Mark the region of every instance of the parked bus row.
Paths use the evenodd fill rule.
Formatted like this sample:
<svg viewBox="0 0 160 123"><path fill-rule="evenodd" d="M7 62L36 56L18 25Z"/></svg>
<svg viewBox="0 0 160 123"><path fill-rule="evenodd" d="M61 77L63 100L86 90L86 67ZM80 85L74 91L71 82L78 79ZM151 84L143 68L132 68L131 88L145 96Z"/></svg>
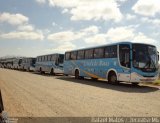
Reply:
<svg viewBox="0 0 160 123"><path fill-rule="evenodd" d="M135 43L127 42L122 42L106 45L93 47L75 50L70 51L66 51L65 54L50 54L39 56L35 58L23 58L0 60L0 66L2 67L30 71L34 71L42 73L48 73L53 75L57 73L62 73L65 75L70 75L75 76L76 79L84 78L85 77L89 77L93 79L103 79L107 80L112 83L118 83L123 81L128 82L135 84L142 82L151 82L155 81L158 77L158 68L159 54L156 47L150 44Z"/></svg>
<svg viewBox="0 0 160 123"><path fill-rule="evenodd" d="M29 71L33 71L43 73L48 73L53 74L53 75L57 73L62 73L63 75L63 68L64 54L50 54L46 55L39 56L36 58L29 57L23 58L12 58L0 60L0 66L4 68L6 68L18 70Z"/></svg>

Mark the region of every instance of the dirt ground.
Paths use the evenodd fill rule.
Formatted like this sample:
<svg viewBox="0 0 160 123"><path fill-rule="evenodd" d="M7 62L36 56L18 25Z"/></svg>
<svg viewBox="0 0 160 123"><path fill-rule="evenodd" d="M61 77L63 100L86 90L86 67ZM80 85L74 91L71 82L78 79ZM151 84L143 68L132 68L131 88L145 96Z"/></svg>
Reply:
<svg viewBox="0 0 160 123"><path fill-rule="evenodd" d="M72 77L57 76L41 75L33 73L12 70L4 69L0 68L0 88L2 92L4 104L5 109L11 117L84 117L111 116L122 116L126 117L133 116L156 116L160 116L160 92L159 88L146 86L143 85L135 87L130 84L111 85L104 81L95 81L87 79L83 80L76 80Z"/></svg>

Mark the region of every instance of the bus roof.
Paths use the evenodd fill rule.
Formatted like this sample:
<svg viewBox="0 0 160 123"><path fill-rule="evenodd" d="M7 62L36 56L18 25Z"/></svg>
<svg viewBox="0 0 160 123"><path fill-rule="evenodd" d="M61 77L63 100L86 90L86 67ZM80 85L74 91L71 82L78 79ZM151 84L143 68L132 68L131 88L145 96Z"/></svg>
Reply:
<svg viewBox="0 0 160 123"><path fill-rule="evenodd" d="M52 53L54 54L49 54L37 56L38 57L51 55L63 55L65 54L57 53Z"/></svg>
<svg viewBox="0 0 160 123"><path fill-rule="evenodd" d="M97 46L93 46L91 47L78 49L74 50L66 51L67 52L75 51L84 50L95 48L99 48L102 47L115 45L122 44L144 44L154 46L154 45L146 43L141 43L133 42L125 41L123 42L119 42L106 44Z"/></svg>
<svg viewBox="0 0 160 123"><path fill-rule="evenodd" d="M35 59L35 57L24 57L26 58L22 58L25 59Z"/></svg>

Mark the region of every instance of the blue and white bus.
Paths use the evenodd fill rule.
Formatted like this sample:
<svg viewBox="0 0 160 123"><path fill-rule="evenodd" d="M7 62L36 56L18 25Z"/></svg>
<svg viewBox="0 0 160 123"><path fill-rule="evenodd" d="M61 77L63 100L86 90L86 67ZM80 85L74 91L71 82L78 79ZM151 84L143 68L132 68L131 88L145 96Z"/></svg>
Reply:
<svg viewBox="0 0 160 123"><path fill-rule="evenodd" d="M108 80L108 82L114 83L118 83L123 81L128 82L130 82L134 84L137 84L141 82L151 82L155 81L158 77L158 63L159 57L158 52L155 46L148 44L139 43L123 42L119 42L121 43L117 43L106 45L82 49L70 51L65 52L64 70L64 74L67 75L72 75L76 78L90 77L93 79L103 79Z"/></svg>
<svg viewBox="0 0 160 123"><path fill-rule="evenodd" d="M21 69L22 59L23 58L16 58L13 60L13 64L12 69L20 70Z"/></svg>
<svg viewBox="0 0 160 123"><path fill-rule="evenodd" d="M36 58L32 58L30 57L28 58L24 58L22 59L21 70L28 71L35 71L35 68Z"/></svg>
<svg viewBox="0 0 160 123"><path fill-rule="evenodd" d="M64 58L64 54L60 54L56 53L58 54L52 54L39 56L37 57L35 67L36 71L40 72L41 73L49 73L53 75L58 74L62 74L64 73L63 66Z"/></svg>

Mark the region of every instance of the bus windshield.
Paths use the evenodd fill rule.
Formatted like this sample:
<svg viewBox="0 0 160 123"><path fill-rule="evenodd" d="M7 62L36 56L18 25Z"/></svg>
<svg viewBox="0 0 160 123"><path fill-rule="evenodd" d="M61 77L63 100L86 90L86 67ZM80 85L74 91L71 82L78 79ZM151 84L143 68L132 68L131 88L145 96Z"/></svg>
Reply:
<svg viewBox="0 0 160 123"><path fill-rule="evenodd" d="M142 44L133 44L133 67L140 69L143 71L150 72L156 71L158 67L158 60L156 47L150 45Z"/></svg>

